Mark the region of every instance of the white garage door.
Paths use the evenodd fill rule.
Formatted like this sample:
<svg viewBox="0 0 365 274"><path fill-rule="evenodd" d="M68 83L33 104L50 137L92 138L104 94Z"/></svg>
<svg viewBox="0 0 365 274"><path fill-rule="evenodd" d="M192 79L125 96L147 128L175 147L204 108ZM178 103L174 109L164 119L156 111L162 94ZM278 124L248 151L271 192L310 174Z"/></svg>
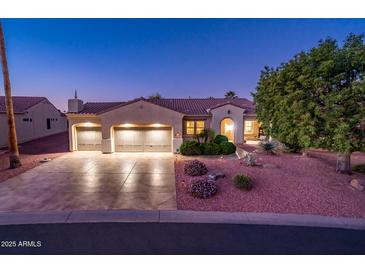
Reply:
<svg viewBox="0 0 365 274"><path fill-rule="evenodd" d="M77 133L77 149L80 151L100 151L101 149L101 142L102 138L101 129L100 127L88 127L82 128L84 127L78 127L76 131Z"/></svg>
<svg viewBox="0 0 365 274"><path fill-rule="evenodd" d="M160 128L156 129L146 128L136 128L126 129L116 128L114 133L115 143L115 151L120 152L171 152L171 128Z"/></svg>

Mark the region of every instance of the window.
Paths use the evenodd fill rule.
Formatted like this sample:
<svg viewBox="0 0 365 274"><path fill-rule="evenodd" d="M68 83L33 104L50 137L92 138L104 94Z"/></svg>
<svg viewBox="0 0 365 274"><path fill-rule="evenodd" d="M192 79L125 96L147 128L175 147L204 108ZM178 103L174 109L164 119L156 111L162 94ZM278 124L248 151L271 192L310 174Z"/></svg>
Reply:
<svg viewBox="0 0 365 274"><path fill-rule="evenodd" d="M245 121L244 132L247 133L253 133L253 121Z"/></svg>
<svg viewBox="0 0 365 274"><path fill-rule="evenodd" d="M194 121L187 121L186 124L186 134L191 135L193 135L195 131L194 126L195 122L194 124Z"/></svg>
<svg viewBox="0 0 365 274"><path fill-rule="evenodd" d="M198 134L203 131L205 126L204 121L186 121L186 126L185 133L188 135L193 135Z"/></svg>
<svg viewBox="0 0 365 274"><path fill-rule="evenodd" d="M46 119L47 125L47 130L50 130L51 128L51 119L49 118Z"/></svg>
<svg viewBox="0 0 365 274"><path fill-rule="evenodd" d="M201 133L204 129L204 121L196 121L196 134L197 134Z"/></svg>

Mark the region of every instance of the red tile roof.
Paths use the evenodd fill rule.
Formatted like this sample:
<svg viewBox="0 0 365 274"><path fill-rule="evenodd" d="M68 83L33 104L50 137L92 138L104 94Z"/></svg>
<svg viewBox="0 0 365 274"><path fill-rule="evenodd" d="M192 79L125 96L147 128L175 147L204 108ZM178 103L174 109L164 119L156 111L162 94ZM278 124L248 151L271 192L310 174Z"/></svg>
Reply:
<svg viewBox="0 0 365 274"><path fill-rule="evenodd" d="M159 99L147 100L158 105L160 105L179 112L190 115L207 115L211 109L227 104L231 104L244 109L251 113L255 110L252 102L244 98L236 98L232 99L222 98L192 98L190 99Z"/></svg>
<svg viewBox="0 0 365 274"><path fill-rule="evenodd" d="M87 114L96 114L112 108L116 106L120 105L124 102L88 102L83 105L83 110L78 113Z"/></svg>
<svg viewBox="0 0 365 274"><path fill-rule="evenodd" d="M247 99L243 98L236 98L232 99L222 98L176 98L168 99L164 98L160 99L149 99L140 98L125 102L101 102L85 103L83 109L80 113L98 114L109 111L118 107L129 104L135 102L139 100L143 100L187 115L209 115L210 110L226 104L231 104L241 108L245 109L247 114L254 114L254 107L253 102Z"/></svg>
<svg viewBox="0 0 365 274"><path fill-rule="evenodd" d="M47 100L48 102L47 98L43 97L39 97L21 96L12 96L13 101L14 113L23 113L27 111L28 109L42 101ZM6 107L5 96L0 96L0 113L6 112Z"/></svg>

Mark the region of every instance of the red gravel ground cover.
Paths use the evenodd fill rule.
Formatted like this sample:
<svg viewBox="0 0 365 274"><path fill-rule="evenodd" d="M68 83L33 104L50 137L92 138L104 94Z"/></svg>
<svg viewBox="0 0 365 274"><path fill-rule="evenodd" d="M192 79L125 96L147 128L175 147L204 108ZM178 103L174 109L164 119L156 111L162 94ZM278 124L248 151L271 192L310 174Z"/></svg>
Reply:
<svg viewBox="0 0 365 274"><path fill-rule="evenodd" d="M365 192L353 189L349 183L352 178L365 179L365 174L355 173L351 175L339 174L335 172L335 154L323 151L313 151L309 157L293 154L272 155L258 154L257 158L260 163L276 165L278 167L248 167L239 160L208 159L204 161L210 171L219 170L226 174L226 178L217 180L218 194L208 199L200 199L191 197L186 191L185 185L192 181L192 177L184 175L184 160L177 160L175 166L176 176L177 208L183 210L210 211L254 212L289 213L365 218ZM232 183L232 177L238 173L246 173L253 179L254 187L251 191L237 190ZM353 163L365 163L365 154L355 153L352 158Z"/></svg>
<svg viewBox="0 0 365 274"><path fill-rule="evenodd" d="M20 155L22 166L19 168L13 169L9 169L8 153L2 154L0 156L0 183L10 178L18 175L41 164L40 160L47 158L53 159L60 156L64 155L68 150L68 133L66 132L46 137L25 143L19 146L20 151Z"/></svg>

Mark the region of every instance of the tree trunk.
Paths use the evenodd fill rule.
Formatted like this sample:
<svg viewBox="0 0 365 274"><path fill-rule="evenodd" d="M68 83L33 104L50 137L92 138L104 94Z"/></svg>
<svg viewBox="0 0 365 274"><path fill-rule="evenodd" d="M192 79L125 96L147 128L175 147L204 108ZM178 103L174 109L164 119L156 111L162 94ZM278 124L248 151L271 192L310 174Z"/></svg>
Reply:
<svg viewBox="0 0 365 274"><path fill-rule="evenodd" d="M336 172L350 174L351 172L351 153L338 153L337 156L337 161Z"/></svg>
<svg viewBox="0 0 365 274"><path fill-rule="evenodd" d="M0 53L2 68L4 82L4 86L6 102L6 107L8 122L8 131L9 153L9 160L11 169L21 166L19 155L19 151L18 149L16 132L15 121L13 106L11 94L11 90L9 74L8 70L6 54L5 49L5 44L3 31L1 21L0 22Z"/></svg>

